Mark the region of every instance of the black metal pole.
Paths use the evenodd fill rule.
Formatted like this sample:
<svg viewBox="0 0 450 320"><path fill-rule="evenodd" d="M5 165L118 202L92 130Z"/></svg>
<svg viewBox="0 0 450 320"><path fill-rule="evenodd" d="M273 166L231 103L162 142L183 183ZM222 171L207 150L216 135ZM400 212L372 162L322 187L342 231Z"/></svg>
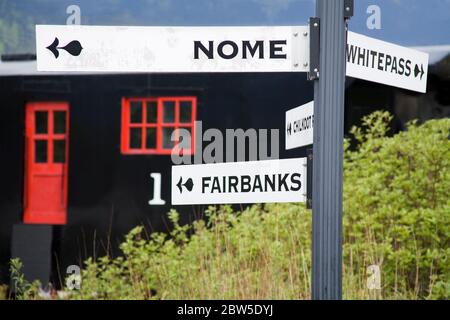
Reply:
<svg viewBox="0 0 450 320"><path fill-rule="evenodd" d="M316 14L320 21L320 53L318 75L314 84L314 101L314 135L313 152L314 156L313 179L313 199L312 203L313 215L312 264L312 299L342 299L342 187L343 165L343 136L344 114L346 34L345 9L346 0L316 0Z"/></svg>

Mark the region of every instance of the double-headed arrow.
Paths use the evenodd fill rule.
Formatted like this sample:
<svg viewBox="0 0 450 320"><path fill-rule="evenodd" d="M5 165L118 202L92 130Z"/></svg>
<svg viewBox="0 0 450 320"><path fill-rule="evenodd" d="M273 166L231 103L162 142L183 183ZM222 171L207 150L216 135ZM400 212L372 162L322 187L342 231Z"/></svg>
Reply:
<svg viewBox="0 0 450 320"><path fill-rule="evenodd" d="M292 125L290 122L288 125L287 131L288 135L291 135L292 133Z"/></svg>
<svg viewBox="0 0 450 320"><path fill-rule="evenodd" d="M57 49L62 49L66 51L73 56L78 56L81 52L83 48L82 47L80 42L76 40L70 42L66 45L63 47L58 47L59 43L59 40L56 36L55 39L52 44L47 47L46 48L52 52L57 59L59 56L59 50Z"/></svg>
<svg viewBox="0 0 450 320"><path fill-rule="evenodd" d="M419 67L416 63L415 67L414 72L416 79L418 75L420 72L420 78L422 81L423 74L424 76L424 71L423 64L421 64L420 70Z"/></svg>
<svg viewBox="0 0 450 320"><path fill-rule="evenodd" d="M190 178L183 184L183 181L182 183L183 178L181 176L177 184L177 186L181 194L183 189L182 188L183 185L189 192L193 191L192 190L194 185L192 179Z"/></svg>

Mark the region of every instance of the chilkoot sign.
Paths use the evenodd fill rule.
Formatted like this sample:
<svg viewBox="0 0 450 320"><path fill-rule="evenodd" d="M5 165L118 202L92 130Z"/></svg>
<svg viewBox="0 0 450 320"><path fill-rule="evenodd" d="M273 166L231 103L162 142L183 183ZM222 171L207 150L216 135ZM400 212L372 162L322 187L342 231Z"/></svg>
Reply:
<svg viewBox="0 0 450 320"><path fill-rule="evenodd" d="M193 165L186 165L172 166L172 180L171 185L172 205L211 204L267 203L284 202L306 202L306 158L298 158L296 159L270 160L226 163Z"/></svg>
<svg viewBox="0 0 450 320"><path fill-rule="evenodd" d="M286 112L285 129L285 146L286 150L307 146L313 144L314 113L314 101L311 102L290 110Z"/></svg>

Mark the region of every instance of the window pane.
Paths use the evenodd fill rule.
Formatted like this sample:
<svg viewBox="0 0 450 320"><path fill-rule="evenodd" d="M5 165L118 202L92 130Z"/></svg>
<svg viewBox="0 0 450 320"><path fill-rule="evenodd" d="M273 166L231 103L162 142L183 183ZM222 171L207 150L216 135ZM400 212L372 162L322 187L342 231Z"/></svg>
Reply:
<svg viewBox="0 0 450 320"><path fill-rule="evenodd" d="M147 128L146 131L146 149L156 149L156 128Z"/></svg>
<svg viewBox="0 0 450 320"><path fill-rule="evenodd" d="M47 140L35 140L35 162L38 163L46 163L47 161Z"/></svg>
<svg viewBox="0 0 450 320"><path fill-rule="evenodd" d="M48 112L46 111L36 111L35 114L35 133L38 134L47 134L48 130Z"/></svg>
<svg viewBox="0 0 450 320"><path fill-rule="evenodd" d="M156 123L157 121L157 102L155 101L150 101L152 102L147 102L147 120L146 118L147 123Z"/></svg>
<svg viewBox="0 0 450 320"><path fill-rule="evenodd" d="M180 103L180 120L178 120L182 123L191 123L192 119L192 103L189 101L183 101L181 102Z"/></svg>
<svg viewBox="0 0 450 320"><path fill-rule="evenodd" d="M133 149L141 149L142 147L142 129L140 128L131 128L130 131L130 148Z"/></svg>
<svg viewBox="0 0 450 320"><path fill-rule="evenodd" d="M140 102L131 102L130 105L130 123L142 123L142 103Z"/></svg>
<svg viewBox="0 0 450 320"><path fill-rule="evenodd" d="M65 163L65 140L54 140L53 143L53 162L56 163Z"/></svg>
<svg viewBox="0 0 450 320"><path fill-rule="evenodd" d="M172 149L174 145L174 143L175 142L171 141L171 135L175 128L163 128L162 131L162 148L165 149Z"/></svg>
<svg viewBox="0 0 450 320"><path fill-rule="evenodd" d="M163 104L163 122L166 123L174 123L175 121L175 102L171 101L164 101Z"/></svg>
<svg viewBox="0 0 450 320"><path fill-rule="evenodd" d="M64 134L66 131L66 112L64 111L55 111L53 115L54 115L54 133L57 134Z"/></svg>

